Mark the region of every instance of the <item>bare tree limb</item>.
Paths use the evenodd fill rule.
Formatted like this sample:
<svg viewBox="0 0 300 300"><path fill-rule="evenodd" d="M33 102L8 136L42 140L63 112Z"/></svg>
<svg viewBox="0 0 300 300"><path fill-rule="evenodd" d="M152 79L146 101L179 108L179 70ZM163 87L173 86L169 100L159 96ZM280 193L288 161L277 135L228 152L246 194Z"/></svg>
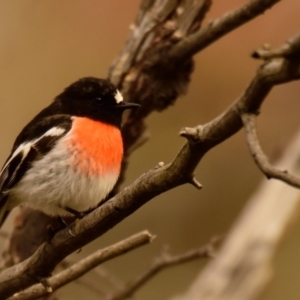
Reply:
<svg viewBox="0 0 300 300"><path fill-rule="evenodd" d="M170 38L177 26L184 29L189 34L198 29L210 5L211 0L184 0L180 2L181 7L188 11L193 1L193 12L189 14L178 14L177 10L180 1L156 1L142 1L132 33L119 57L111 69L109 77L120 89L125 99L130 99L130 102L143 102L143 108L138 115L129 115L123 125L122 132L124 143L124 154L122 170L118 183L110 196L115 195L124 177L128 158L132 151L147 141L149 136L144 121L145 116L156 110L163 110L174 102L178 95L184 91L186 86L189 82L189 77L193 69L193 64L190 58L179 66L176 66L176 72L163 68L170 76L163 76L159 70L160 79L152 72L147 71L149 64L153 57L171 47L176 41ZM27 230L14 230L7 253L9 254L5 260L5 265L10 266L29 257L45 239L47 232L47 226L34 226L31 220L38 219L40 223L50 224L55 228L55 218L49 218L33 210L27 208L19 214L18 218ZM17 247L27 239L33 242L26 247ZM144 76L140 76L138 81L136 76L140 71ZM147 74L152 74L149 79ZM161 62L165 58L161 56ZM35 243L38 239L39 243Z"/></svg>
<svg viewBox="0 0 300 300"><path fill-rule="evenodd" d="M123 129L126 142L126 148L131 149L147 129L142 119L154 111L161 111L173 104L179 96L184 94L190 81L190 76L193 70L192 57L197 53L231 31L251 20L264 12L281 0L251 0L237 9L230 12L201 29L201 25L205 16L211 5L211 0L154 1L142 2L139 13L131 33L122 52L109 71L109 79L117 85L126 99L142 104L142 108L131 113Z"/></svg>
<svg viewBox="0 0 300 300"><path fill-rule="evenodd" d="M271 277L271 261L288 226L299 208L299 191L291 189L287 186L277 182L264 183L252 198L234 227L218 257L204 269L186 293L172 299L181 300L187 299L192 300L200 299L205 300L227 300L236 299L251 300L258 299L264 290ZM284 76L278 75L282 72L272 72L274 76L267 77L271 80L264 81L258 74L266 67L265 72L276 69L276 64L283 64L288 61L295 64L295 69L291 68L291 74L299 73L299 33L289 40L288 47L285 45L279 48L284 50L274 51L270 50L270 55L264 54L262 58L278 58L280 52L280 60L267 61L260 69L256 77L260 83L253 81L253 85L249 86L245 93L251 94L259 89L265 96L268 92L268 84L274 85L285 81ZM262 152L258 143L255 130L255 114L259 110L255 107L246 105L246 107L241 103L242 95L237 104L237 109L241 114L248 136L248 142L260 161L266 169L272 168L266 163L267 159ZM299 175L300 131L278 164L286 166ZM183 134L192 139L199 139L202 135L203 127L183 129ZM294 177L287 181L294 186L300 187ZM282 59L282 56L292 58L291 60ZM287 177L277 176L285 181Z"/></svg>
<svg viewBox="0 0 300 300"><path fill-rule="evenodd" d="M127 154L131 153L132 149L135 149L147 139L146 126L144 122L144 118L154 111L161 111L173 104L179 96L185 93L190 80L190 76L193 70L193 66L192 57L187 56L181 63L175 64L174 63L168 64L168 55L169 51L179 40L183 39L199 29L205 16L211 5L211 0L197 0L167 1L154 0L152 1L142 1L135 23L131 26L132 30L130 35L121 53L110 68L108 77L121 91L125 99L142 104L140 111L130 114L123 127L123 134L125 142L125 158L124 165L126 165L126 160Z"/></svg>
<svg viewBox="0 0 300 300"><path fill-rule="evenodd" d="M179 50L186 47L181 42L187 41L190 47L193 42L187 39L199 32L199 41L194 42L199 43L204 32L209 33L209 39L203 42L208 44L219 38L243 23L241 17L249 18L243 11L249 11L250 19L258 15L278 1L266 1L262 4L258 4L258 1L251 1L242 8L214 22L211 31L208 27L200 34L199 30L203 20L211 4L211 0L190 0L174 1L146 0L141 2L135 23L132 27L132 33L128 39L123 50L111 68L109 74L110 80L116 84L122 92L125 98L133 102L142 103L143 109L128 116L123 128L123 135L125 143L125 154L120 183L124 177L128 157L132 151L149 139L143 119L154 110L162 110L173 104L176 99L185 92L190 81L190 76L193 70L192 56L187 56L183 59L182 55L178 58L181 62L176 63L174 54L173 62L169 64L172 48L177 45ZM47 226L34 226L32 220L36 220L40 223L53 224L54 220L27 208L19 214L18 219L24 226L24 230L14 230L10 240L8 254L5 260L5 265L10 266L29 257L45 239ZM190 182L198 188L201 186L192 178ZM17 247L25 241L30 241L26 247ZM221 26L227 27L223 32Z"/></svg>
<svg viewBox="0 0 300 300"><path fill-rule="evenodd" d="M99 280L103 280L105 283L110 285L112 289L116 290L120 288L124 285L123 281L119 279L116 275L111 273L110 271L103 267L102 263L101 265L97 266L91 270L90 271L90 277L83 276L76 279L74 283L80 284L92 290L98 294L103 296L108 294L107 290L103 287L105 286L99 284ZM59 268L65 269L69 268L73 264L77 263L80 258L78 260L70 259L70 257L68 257L62 261L59 265Z"/></svg>
<svg viewBox="0 0 300 300"><path fill-rule="evenodd" d="M179 133L188 139L172 163L151 170L141 176L131 185L85 217L77 222L71 224L70 228L76 236L71 238L66 229L55 235L51 243L45 243L27 260L0 273L0 294L4 297L10 296L20 289L33 285L35 276L47 277L58 263L68 255L106 232L134 212L140 207L156 196L177 186L188 183L202 157L212 148L225 140L242 128L241 113L257 111L274 85L300 79L299 60L291 58L284 58L280 60L272 60L265 63L259 68L256 75L240 98L219 116L207 124L191 128L185 128Z"/></svg>
<svg viewBox="0 0 300 300"><path fill-rule="evenodd" d="M259 0L251 0L244 4L240 7L224 15L218 19L211 22L205 27L201 29L195 33L187 37L181 41L170 50L169 57L170 60L179 61L183 59L188 56L192 56L205 48L214 42L218 39L227 34L238 27L248 22L264 12L281 0L267 0L263 1Z"/></svg>
<svg viewBox="0 0 300 300"><path fill-rule="evenodd" d="M268 179L275 178L273 179L278 179L296 188L300 188L300 179L295 176L288 174L288 172L279 170L271 165L267 157L264 153L259 143L256 131L256 114L242 114L241 117L243 121L246 133L248 146L250 150L252 156L255 162L261 171L265 174Z"/></svg>
<svg viewBox="0 0 300 300"><path fill-rule="evenodd" d="M247 89L235 104L234 104L218 117L205 125L194 128L186 128L181 131L181 135L186 136L188 140L172 163L157 169L151 170L140 177L128 188L75 224L70 225L76 234L75 238L70 237L66 231L59 232L53 239L51 244L47 243L41 245L32 257L13 268L7 269L0 274L0 294L6 297L10 296L20 289L25 288L33 284L37 276L43 278L49 276L56 264L69 254L100 236L135 211L141 206L154 197L170 189L182 184L190 182L195 168L207 151L236 133L242 126L240 113L257 111L272 87L277 84L299 79L299 61L291 57L265 63L259 70ZM136 91L135 96L131 97L137 102L139 96L143 95L142 99L145 109L140 116L130 116L124 130L130 133L127 146L133 145L144 129L139 121L151 111L163 109L172 103L183 91L182 86L164 95L158 94L157 98L153 97L152 89L149 94L144 92L149 88L149 84L160 68L153 70L136 56L132 63L137 68L130 68L130 73L122 72L125 60L123 56L123 64L119 65L118 73L114 73L116 69L112 68L111 74L128 96ZM182 65L179 71L185 70L183 78L175 78L171 76L170 82L162 81L162 74L154 80L154 84L158 89L166 91L160 87L170 86L174 87L179 82L184 82L183 86L187 86L192 68L191 62L188 57L189 62ZM154 15L159 17L163 16L165 19L158 18L159 22L152 29L158 30L160 24L169 31L169 18L173 13L180 17L175 8L167 13L169 6L167 5L163 14ZM206 5L200 8L198 17L189 32L193 33L200 27L199 23L203 18L209 6L209 2L202 2ZM154 103L148 106L146 100L153 99L160 100ZM160 37L164 41L170 41L166 38L165 31ZM147 55L152 58L151 52L144 51L144 59ZM157 50L152 43L148 44L148 48ZM156 51L154 56L167 52ZM155 2L148 1L149 6ZM162 54L161 61L166 57ZM157 87L155 82L161 82ZM169 1L160 1L165 4ZM132 124L139 125L134 128ZM150 77L142 77L150 74ZM144 50L147 48L137 47ZM164 45L161 49L166 49Z"/></svg>
<svg viewBox="0 0 300 300"><path fill-rule="evenodd" d="M78 262L73 265L65 270L47 279L49 283L49 287L48 291L40 284L36 284L25 290L14 295L14 296L8 299L13 300L27 300L36 299L63 286L72 281L75 280L100 264L108 260L116 257L152 241L154 237L147 231L143 231L117 243L104 249L99 250Z"/></svg>
<svg viewBox="0 0 300 300"><path fill-rule="evenodd" d="M156 110L162 110L174 103L177 97L185 91L190 79L190 75L193 69L193 64L191 58L180 64L176 65L176 72L174 72L174 66L170 64L170 68L154 68L147 68L154 57L160 56L161 63L166 59L164 53L176 43L178 39L171 38L176 28L184 28L183 32L191 33L198 30L205 15L210 6L211 0L192 0L171 1L151 0L142 2L135 23L132 27L132 33L120 55L110 70L109 79L116 84L121 91L125 99L135 102L143 103L141 112L136 115L130 115L124 121L122 131L125 149L121 174L118 183L109 198L116 194L125 175L127 160L132 151L147 141L149 135L144 122L145 116ZM8 267L20 262L31 256L44 241L47 234L47 225L51 224L56 229L56 218L50 218L30 208L25 208L18 216L18 223L23 226L15 226L8 248L5 252L7 255L4 264ZM187 12L193 3L193 11L189 13L180 13L179 6ZM47 224L42 226L35 226L33 220L40 224ZM26 247L21 246L25 240L27 244Z"/></svg>
<svg viewBox="0 0 300 300"><path fill-rule="evenodd" d="M283 60L273 60L264 64L258 69L257 73L241 96L237 100L234 104L233 104L219 116L210 122L203 125L199 125L193 128L187 127L180 130L180 135L185 137L189 140L189 144L194 143L198 149L199 146L204 155L208 150L222 142L241 129L242 125L240 114L258 111L265 98L271 90L273 86L290 81L297 80L300 78L299 61L295 60L281 59Z"/></svg>
<svg viewBox="0 0 300 300"><path fill-rule="evenodd" d="M182 295L172 298L172 300L230 300L234 299L253 300L261 299L263 293L273 274L271 264L280 243L290 225L298 215L300 210L299 201L299 190L291 188L291 187L278 181L268 181L264 180L261 184L256 192L254 193L233 227L217 256L215 260L211 261L202 271L186 292ZM300 130L287 148L283 156L277 163L286 166L296 174L300 174Z"/></svg>
<svg viewBox="0 0 300 300"><path fill-rule="evenodd" d="M255 50L252 54L253 59L254 58L265 59L265 60L274 58L279 57L298 56L299 58L300 52L300 30L299 32L294 35L294 36L287 40L285 44L278 48L272 49L271 50L269 45L266 46L262 49Z"/></svg>
<svg viewBox="0 0 300 300"><path fill-rule="evenodd" d="M216 246L220 243L220 238L213 238L208 244L196 249L191 250L182 254L174 256L164 250L160 257L156 258L154 262L150 268L142 273L137 278L126 284L124 288L116 293L108 297L107 300L119 300L127 298L131 296L143 285L159 272L164 269L170 267L197 259L201 258L205 258L209 257L214 256Z"/></svg>

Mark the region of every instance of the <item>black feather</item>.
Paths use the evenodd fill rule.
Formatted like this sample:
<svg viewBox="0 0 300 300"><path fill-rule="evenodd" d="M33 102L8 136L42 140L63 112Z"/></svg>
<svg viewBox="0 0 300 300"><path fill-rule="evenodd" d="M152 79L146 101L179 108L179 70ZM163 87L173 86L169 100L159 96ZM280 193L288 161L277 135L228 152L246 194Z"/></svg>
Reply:
<svg viewBox="0 0 300 300"><path fill-rule="evenodd" d="M5 164L0 174L0 210L4 207L10 190L14 185L18 183L34 161L40 159L52 149L57 141L70 130L72 123L71 117L67 115L56 115L43 118L35 124L31 122L26 126L18 137L15 143L12 151ZM48 135L41 138L45 133L53 127L61 128L65 130L61 135ZM22 145L30 142L31 146L28 152L20 151L16 156L15 151Z"/></svg>

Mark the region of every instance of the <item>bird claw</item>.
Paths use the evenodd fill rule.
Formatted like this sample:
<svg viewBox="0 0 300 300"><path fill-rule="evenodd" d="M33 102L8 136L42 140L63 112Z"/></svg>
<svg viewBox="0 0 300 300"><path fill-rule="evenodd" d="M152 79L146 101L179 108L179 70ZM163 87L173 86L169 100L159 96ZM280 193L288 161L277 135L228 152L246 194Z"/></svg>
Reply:
<svg viewBox="0 0 300 300"><path fill-rule="evenodd" d="M52 240L55 235L61 230L66 228L71 236L74 237L76 236L72 231L68 223L60 216L59 215L58 219L61 226L57 227L58 228L53 228L52 225L48 225L47 228L47 234L46 241L49 243L51 243Z"/></svg>
<svg viewBox="0 0 300 300"><path fill-rule="evenodd" d="M58 218L63 228L67 228L69 233L72 237L75 237L76 236L72 231L70 228L69 224L60 216Z"/></svg>

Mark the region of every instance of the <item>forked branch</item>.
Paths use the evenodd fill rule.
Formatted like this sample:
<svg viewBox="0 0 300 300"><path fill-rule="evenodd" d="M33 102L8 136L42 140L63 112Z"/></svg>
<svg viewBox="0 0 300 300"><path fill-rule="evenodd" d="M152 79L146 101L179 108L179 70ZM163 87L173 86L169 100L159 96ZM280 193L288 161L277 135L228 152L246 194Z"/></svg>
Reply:
<svg viewBox="0 0 300 300"><path fill-rule="evenodd" d="M10 300L28 300L37 299L45 295L50 292L54 291L70 282L75 280L97 266L102 263L148 243L152 241L154 237L147 231L143 231L104 249L99 250L78 262L73 265L65 270L47 279L48 289L47 289L41 284L36 284L25 290L21 292L17 293L13 296L8 299Z"/></svg>
<svg viewBox="0 0 300 300"><path fill-rule="evenodd" d="M257 111L274 85L300 79L299 62L296 56L288 56L280 59L267 61L258 69L257 73L241 97L219 116L209 123L192 128L185 128L179 133L188 140L171 163L149 171L138 178L134 183L78 222L71 224L71 230L76 236L71 238L66 230L62 231L55 235L51 243L43 243L32 256L18 265L5 270L0 275L0 295L6 299L17 291L24 289L35 283L33 276L48 277L56 265L68 255L102 235L156 196L173 188L186 183L190 183L196 167L207 152L211 149L239 131L243 126L240 115ZM170 17L182 20L175 5L171 10L169 5L173 4L177 1L159 1L163 6L156 5L155 8L163 8L162 14L158 11L153 11L152 6L157 1L148 1L148 6L144 10L144 17L138 17L135 25L133 34L128 41L124 51L111 69L110 77L120 87L126 98L143 102L143 109L128 117L124 130L127 149L134 146L146 130L142 119L152 111L164 109L174 102L176 98L184 92L190 80L190 75L192 71L192 57L187 57L181 64L176 66L178 74L172 69L162 69L169 54L174 45L178 45L178 40L168 39L176 30L170 22ZM143 51L141 57L137 51L132 60L127 61L125 53L129 54L130 46L141 31L135 31L143 28L150 29L148 39L135 49ZM197 6L200 13L194 16L194 23L189 25L189 30L184 31L189 36L198 31L204 16L210 5L210 1L202 1L203 6ZM278 1L263 1L251 0L245 7L250 4L257 8L251 18L261 13ZM158 41L162 41L162 48L157 44L152 44L156 33ZM216 31L216 39L227 33L226 29L224 32ZM155 27L142 27L156 20ZM242 23L232 22L231 30ZM194 185L200 187L195 180L193 180ZM295 41L290 47L296 47ZM228 13L228 20L233 17ZM156 60L155 66L150 62ZM226 15L222 20L226 23ZM167 83L163 78L168 78Z"/></svg>
<svg viewBox="0 0 300 300"><path fill-rule="evenodd" d="M300 188L300 178L292 175L288 174L288 171L282 171L276 168L270 164L268 158L264 153L261 147L257 136L256 123L256 114L242 114L241 117L242 118L246 133L248 147L249 147L251 154L255 162L260 169L266 176L269 180L270 178L278 179L288 184L297 188Z"/></svg>

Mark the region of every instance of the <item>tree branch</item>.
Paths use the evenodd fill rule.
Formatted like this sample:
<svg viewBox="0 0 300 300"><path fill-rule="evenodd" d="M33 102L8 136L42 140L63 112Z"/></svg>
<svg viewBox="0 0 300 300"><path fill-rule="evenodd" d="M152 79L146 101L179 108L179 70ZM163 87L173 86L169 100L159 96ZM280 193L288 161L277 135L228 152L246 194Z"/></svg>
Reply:
<svg viewBox="0 0 300 300"><path fill-rule="evenodd" d="M45 295L49 292L56 290L61 287L78 278L94 268L100 264L115 257L123 254L136 248L152 241L154 237L147 231L143 231L115 244L104 249L99 250L78 262L73 265L65 270L47 279L49 286L48 291L40 284L36 284L25 290L16 294L8 299L13 300L27 300L36 299Z"/></svg>
<svg viewBox="0 0 300 300"><path fill-rule="evenodd" d="M142 104L142 108L130 113L123 130L126 143L126 149L131 149L145 135L146 127L142 119L154 111L161 111L174 104L178 96L185 94L193 68L192 57L197 53L231 31L251 20L268 9L281 0L251 0L237 9L230 12L201 29L201 25L205 16L211 5L211 0L154 1L142 2L139 13L130 35L122 52L112 66L109 72L109 78L121 90L125 99Z"/></svg>
<svg viewBox="0 0 300 300"><path fill-rule="evenodd" d="M160 194L172 188L191 181L195 168L207 151L236 133L242 126L240 113L257 111L274 85L294 80L299 79L299 61L292 57L287 57L280 60L269 61L261 66L248 88L238 100L218 117L207 124L193 128L186 128L181 131L181 135L187 137L187 141L172 163L149 171L136 180L133 184L106 203L81 220L71 225L72 230L77 236L71 238L66 230L59 232L53 239L51 243L44 243L30 258L18 265L4 271L0 275L0 295L7 298L18 291L35 283L35 277L47 277L58 263L69 254L100 236L117 224L151 199ZM155 24L147 34L145 44L141 43L136 49L143 51L141 55L135 55L129 65L128 71L124 71L124 67L127 63L125 50L111 70L110 77L120 86L126 97L130 97L131 101L143 102L143 109L139 115L130 115L124 129L127 150L140 138L145 129L142 119L152 111L164 109L174 102L176 98L184 92L186 87L189 82L192 69L191 57L181 64L176 66L178 74L172 68L161 72L161 68L168 52L178 41L169 38L175 32L170 23L174 17L182 20L175 5L170 11L169 4L176 3L172 1L159 1L165 5L163 14L148 8L144 13L150 21L157 20ZM210 4L208 0L202 2L203 6L199 5L198 13L189 29L184 31L189 35L197 31ZM152 60L160 56L161 65L152 66L148 59ZM147 1L149 8L156 1ZM155 88L148 90L152 83ZM271 5L272 1L263 1ZM154 40L163 42L155 44ZM127 53L131 47L127 47Z"/></svg>
<svg viewBox="0 0 300 300"><path fill-rule="evenodd" d="M241 117L243 121L246 133L247 141L251 154L255 162L259 168L266 176L269 180L271 178L278 179L296 188L300 188L300 179L295 176L288 174L288 172L279 170L270 164L267 157L264 153L259 143L256 131L256 114L242 114Z"/></svg>
<svg viewBox="0 0 300 300"><path fill-rule="evenodd" d="M143 285L159 272L164 269L170 267L197 259L201 258L205 258L214 256L216 246L220 243L220 238L213 238L209 243L197 249L194 249L179 255L174 256L165 251L155 260L152 266L137 277L137 278L126 284L124 288L116 293L108 297L107 300L119 300L127 298L131 296Z"/></svg>
<svg viewBox="0 0 300 300"><path fill-rule="evenodd" d="M263 1L259 0L250 0L248 3L244 4L240 7L224 15L218 19L209 23L206 27L187 37L181 41L170 50L169 57L170 60L179 61L189 56L193 56L194 55L208 46L223 36L227 34L238 27L248 22L264 12L280 1L281 0L267 0Z"/></svg>
<svg viewBox="0 0 300 300"><path fill-rule="evenodd" d="M298 56L299 58L300 48L300 32L299 30L294 36L287 40L285 44L278 48L272 49L267 45L262 49L255 50L252 54L252 57L255 58L263 59L265 60L279 57Z"/></svg>
<svg viewBox="0 0 300 300"><path fill-rule="evenodd" d="M264 180L248 202L248 203L233 226L215 260L211 261L201 272L186 292L182 295L172 298L172 300L194 300L198 299L205 300L229 300L233 299L256 300L264 293L267 284L271 282L272 272L271 263L281 241L294 219L299 213L299 190L294 189L287 185L277 181L268 181ZM287 148L283 156L277 163L286 166L296 174L300 174L300 130Z"/></svg>
<svg viewBox="0 0 300 300"><path fill-rule="evenodd" d="M34 276L47 277L58 263L68 255L100 236L127 217L151 199L160 194L175 187L189 182L197 165L207 151L236 133L242 126L240 113L257 111L274 85L298 79L300 79L299 60L290 58L266 62L259 68L256 75L246 90L235 103L219 116L207 124L191 128L185 128L179 133L189 139L182 148L172 163L149 171L141 176L131 185L85 217L77 222L71 224L70 228L76 236L71 238L66 229L55 235L51 243L45 243L27 260L0 273L0 294L7 298L20 289L26 288L34 283Z"/></svg>

